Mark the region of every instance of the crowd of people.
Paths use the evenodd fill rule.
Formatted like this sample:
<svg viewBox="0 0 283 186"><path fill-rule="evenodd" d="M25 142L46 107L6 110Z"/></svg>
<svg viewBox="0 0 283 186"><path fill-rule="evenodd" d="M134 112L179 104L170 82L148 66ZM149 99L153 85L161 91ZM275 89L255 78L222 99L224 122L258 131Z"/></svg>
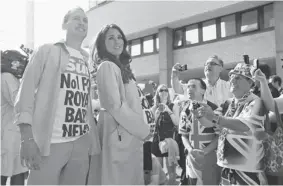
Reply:
<svg viewBox="0 0 283 186"><path fill-rule="evenodd" d="M279 112L283 113L282 79L278 76L270 76L270 70L268 65L263 64L258 67L245 63L239 63L229 73L229 81L221 80L220 75L224 68L224 61L216 55L209 57L204 64L205 79L196 78L185 81L180 79L181 64L177 63L172 68L171 84L176 95L170 95L168 85L162 84L158 85L153 95L148 95L137 85L135 75L130 67L131 57L127 50L127 39L121 28L114 24L105 25L97 35L89 53L80 48L88 32L88 19L83 9L79 7L69 10L63 19L62 27L66 32L64 40L50 44L44 44L34 51L32 57L22 65L17 62L21 59L1 59L11 64L11 71L1 70L1 185L5 185L9 177L11 185L177 185L253 185L282 184L283 171L283 157L277 161L282 176L272 176L265 172L265 152L263 141L279 127L277 120L272 119L272 113L276 111L277 105ZM91 82L97 83L98 100L93 100ZM178 166L182 169L181 179L178 183L176 170ZM271 123L267 126L266 119L269 112ZM259 137L259 131L263 134Z"/></svg>

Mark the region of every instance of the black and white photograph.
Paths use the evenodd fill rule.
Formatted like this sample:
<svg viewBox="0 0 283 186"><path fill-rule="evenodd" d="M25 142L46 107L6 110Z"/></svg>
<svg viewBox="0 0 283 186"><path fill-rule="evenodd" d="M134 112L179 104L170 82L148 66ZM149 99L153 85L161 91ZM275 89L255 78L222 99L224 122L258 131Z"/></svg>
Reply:
<svg viewBox="0 0 283 186"><path fill-rule="evenodd" d="M283 1L228 0L33 0L0 0L1 111L1 185L164 185L178 186L183 185L283 185L283 5Z"/></svg>

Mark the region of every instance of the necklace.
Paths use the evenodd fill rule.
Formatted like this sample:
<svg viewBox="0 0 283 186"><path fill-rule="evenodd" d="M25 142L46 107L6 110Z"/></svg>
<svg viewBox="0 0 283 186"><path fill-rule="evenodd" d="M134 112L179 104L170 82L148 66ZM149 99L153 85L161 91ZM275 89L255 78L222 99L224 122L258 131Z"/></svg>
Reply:
<svg viewBox="0 0 283 186"><path fill-rule="evenodd" d="M230 109L228 111L227 115L228 117L232 117L236 114L235 113L238 109L239 108L244 104L247 99L251 94L251 92L249 92L245 94L241 97L243 98L238 99L237 105L235 102L235 98L234 97L230 105Z"/></svg>

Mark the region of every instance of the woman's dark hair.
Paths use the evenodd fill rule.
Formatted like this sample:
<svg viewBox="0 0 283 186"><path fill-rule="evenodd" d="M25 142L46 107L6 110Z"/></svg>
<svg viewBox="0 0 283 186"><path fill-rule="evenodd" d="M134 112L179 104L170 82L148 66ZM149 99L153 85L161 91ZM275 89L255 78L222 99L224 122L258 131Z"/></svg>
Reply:
<svg viewBox="0 0 283 186"><path fill-rule="evenodd" d="M133 73L130 67L131 58L130 54L126 51L127 45L127 41L125 36L121 28L114 24L110 24L103 27L96 37L94 44L91 48L90 53L90 58L98 65L102 63L104 61L110 61L114 63L120 68L122 76L123 82L124 84L128 83L131 79L135 80L134 74ZM124 40L124 45L123 50L119 58L118 60L114 55L113 55L107 51L105 44L105 40L106 36L107 33L110 28L118 30L122 36L123 42Z"/></svg>

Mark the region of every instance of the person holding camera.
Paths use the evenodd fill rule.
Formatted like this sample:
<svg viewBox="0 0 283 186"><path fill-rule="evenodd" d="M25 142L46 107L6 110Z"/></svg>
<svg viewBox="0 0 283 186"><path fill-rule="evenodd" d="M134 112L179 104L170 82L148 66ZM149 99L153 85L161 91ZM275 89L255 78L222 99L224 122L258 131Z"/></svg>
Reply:
<svg viewBox="0 0 283 186"><path fill-rule="evenodd" d="M216 155L215 151L217 147L218 134L216 129L212 127L203 127L198 121L192 113L196 109L200 107L200 103L205 103L210 106L212 110L215 110L218 106L209 101L204 101L204 95L206 90L206 86L205 82L201 79L190 79L187 85L188 100L182 101L184 106L180 115L179 128L179 132L182 136L182 140L185 147L186 161L186 177L189 185L215 185L219 184L220 178L220 168L216 164Z"/></svg>
<svg viewBox="0 0 283 186"><path fill-rule="evenodd" d="M251 72L253 68L251 65L239 63L234 69L229 72L230 82L230 90L233 95L232 99L228 100L215 112L209 107L205 105L202 106L193 114L197 117L201 124L207 127L219 127L220 131L217 150L217 164L222 167L221 180L221 185L266 185L267 181L264 175L264 159L265 154L262 140L257 139L254 134L259 131L264 131L265 112L262 100L251 92L251 90L254 85L255 80L252 76Z"/></svg>
<svg viewBox="0 0 283 186"><path fill-rule="evenodd" d="M152 108L152 112L154 113L155 117L156 127L152 145L152 153L157 157L160 162L160 163L163 167L163 159L165 156L166 165L168 170L169 178L169 183L167 184L174 184L176 180L176 167L174 164L170 166L169 167L168 157L168 153L161 153L159 146L159 143L168 138L174 139L177 131L178 121L178 112L179 114L178 106L171 103L169 92L167 86L163 84L161 84L157 89L154 99L154 105Z"/></svg>
<svg viewBox="0 0 283 186"><path fill-rule="evenodd" d="M232 96L229 91L229 82L223 81L225 80L220 79L220 75L223 70L224 63L223 62L217 55L212 55L214 56L209 57L205 63L204 68L204 72L205 76L204 83L205 81L207 87L206 91L204 95L204 99L209 101L217 105L218 107L228 99L232 97ZM184 94L184 91L179 80L179 75L181 71L185 70L184 65L182 66L181 64L177 63L173 66L172 71L171 83L175 92L179 94Z"/></svg>

